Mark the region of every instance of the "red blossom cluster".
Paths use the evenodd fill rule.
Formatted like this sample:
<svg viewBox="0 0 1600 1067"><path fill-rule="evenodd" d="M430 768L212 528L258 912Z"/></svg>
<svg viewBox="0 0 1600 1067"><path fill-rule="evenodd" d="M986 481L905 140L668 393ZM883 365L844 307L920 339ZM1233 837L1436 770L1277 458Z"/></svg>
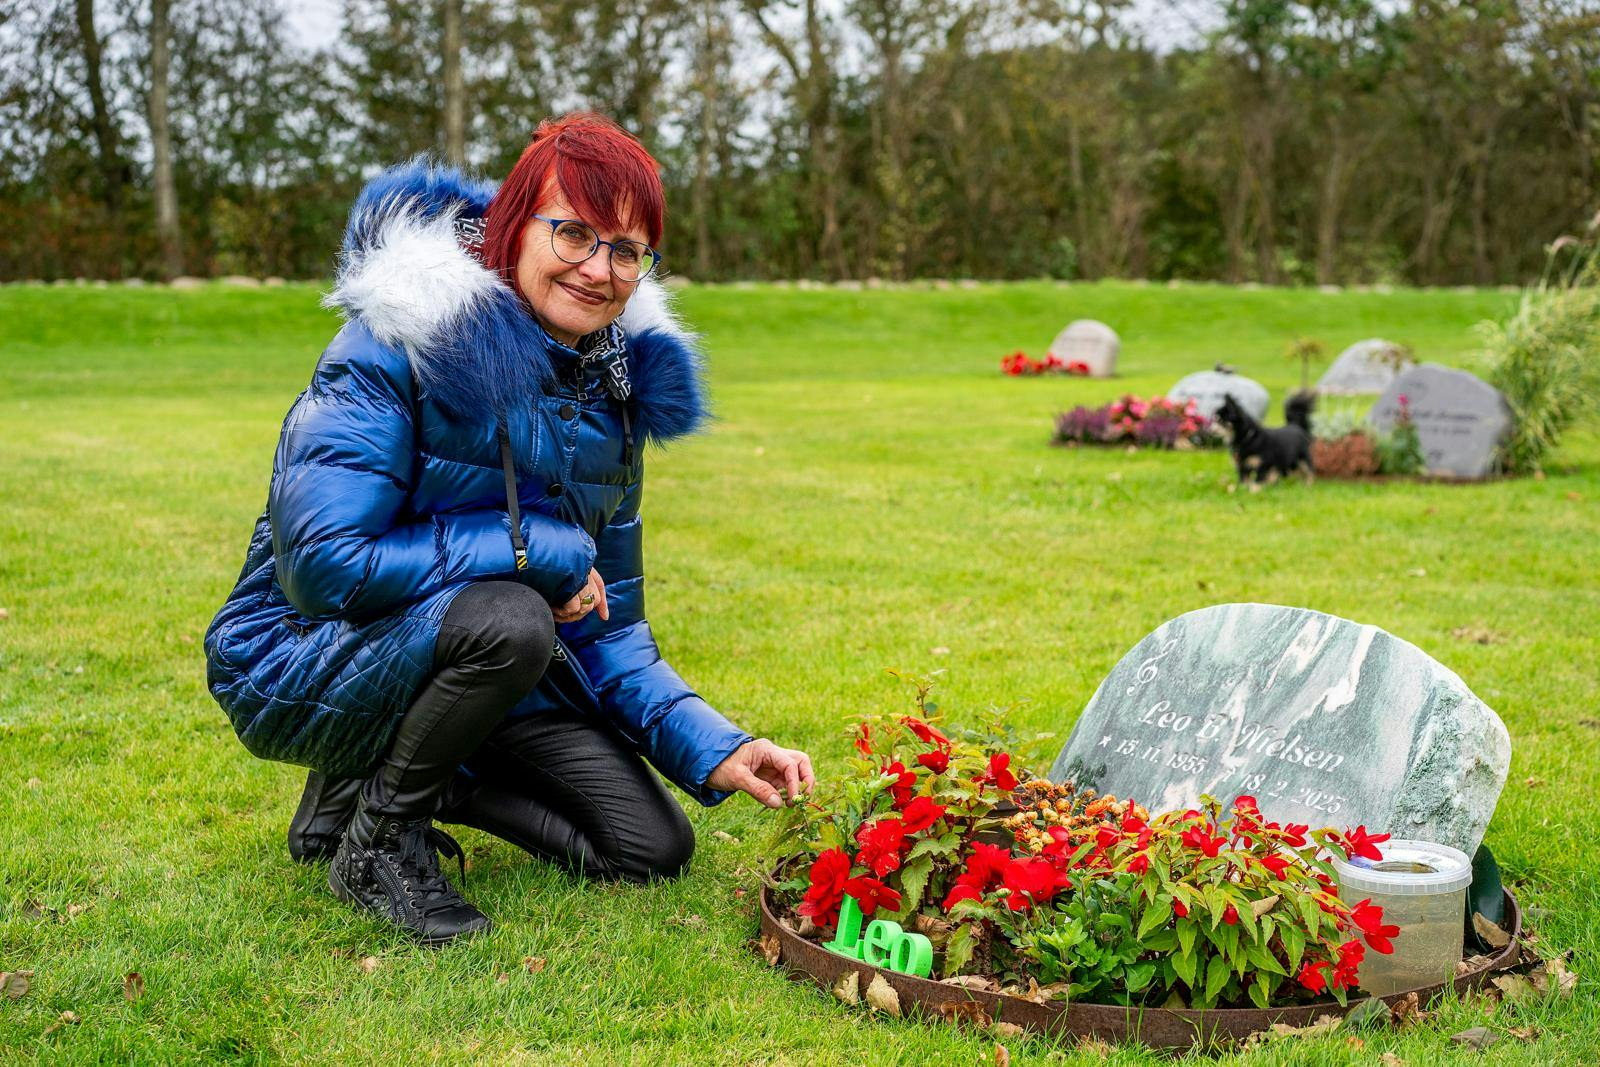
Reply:
<svg viewBox="0 0 1600 1067"><path fill-rule="evenodd" d="M1003 373L1013 376L1031 376L1049 374L1064 374L1078 376L1089 376L1090 369L1086 362L1076 360L1067 361L1052 353L1048 354L1041 360L1033 360L1020 350L1000 359L1000 363Z"/></svg>

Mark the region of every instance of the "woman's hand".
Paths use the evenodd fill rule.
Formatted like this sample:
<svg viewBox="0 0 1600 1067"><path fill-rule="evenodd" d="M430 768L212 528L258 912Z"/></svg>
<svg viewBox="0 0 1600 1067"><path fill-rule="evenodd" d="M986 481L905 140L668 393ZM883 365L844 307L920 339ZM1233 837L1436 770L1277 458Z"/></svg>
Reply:
<svg viewBox="0 0 1600 1067"><path fill-rule="evenodd" d="M804 751L781 748L768 739L757 739L745 743L714 768L706 781L707 787L721 791L743 790L768 807L780 808L785 805L780 787L791 800L811 791L816 786L810 758Z"/></svg>
<svg viewBox="0 0 1600 1067"><path fill-rule="evenodd" d="M552 614L557 623L569 623L578 621L592 610L597 610L602 620L609 620L609 612L605 584L598 572L591 568L587 582L572 599L560 607L553 609Z"/></svg>

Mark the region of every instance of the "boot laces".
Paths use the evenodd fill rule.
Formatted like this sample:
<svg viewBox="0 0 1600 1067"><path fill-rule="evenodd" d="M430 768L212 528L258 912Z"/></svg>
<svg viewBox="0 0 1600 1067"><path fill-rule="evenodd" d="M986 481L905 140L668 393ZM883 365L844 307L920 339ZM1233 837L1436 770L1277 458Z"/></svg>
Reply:
<svg viewBox="0 0 1600 1067"><path fill-rule="evenodd" d="M415 908L423 914L464 904L464 899L445 877L438 864L438 853L457 859L465 882L465 856L461 846L447 833L425 822L403 825L399 830L396 857L397 870Z"/></svg>

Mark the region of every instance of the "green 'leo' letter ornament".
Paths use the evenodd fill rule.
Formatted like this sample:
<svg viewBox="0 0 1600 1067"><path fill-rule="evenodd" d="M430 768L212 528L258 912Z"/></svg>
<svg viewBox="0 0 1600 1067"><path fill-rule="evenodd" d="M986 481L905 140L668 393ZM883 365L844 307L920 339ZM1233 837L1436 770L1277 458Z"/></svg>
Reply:
<svg viewBox="0 0 1600 1067"><path fill-rule="evenodd" d="M928 938L920 934L904 932L898 923L888 920L874 920L862 931L863 916L855 899L846 894L842 901L835 939L822 945L830 951L877 966L925 978L931 975L933 959L932 945Z"/></svg>

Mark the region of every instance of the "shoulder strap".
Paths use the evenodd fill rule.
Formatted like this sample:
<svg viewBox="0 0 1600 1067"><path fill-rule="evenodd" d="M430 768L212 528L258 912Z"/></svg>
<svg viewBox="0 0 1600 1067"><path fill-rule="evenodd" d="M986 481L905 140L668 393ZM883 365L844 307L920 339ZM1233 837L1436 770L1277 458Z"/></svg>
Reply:
<svg viewBox="0 0 1600 1067"><path fill-rule="evenodd" d="M520 511L514 467L509 434L503 421L497 424L497 434L500 450L506 490L507 509L510 517L510 533L517 570L522 571L527 567L527 552L520 528Z"/></svg>

